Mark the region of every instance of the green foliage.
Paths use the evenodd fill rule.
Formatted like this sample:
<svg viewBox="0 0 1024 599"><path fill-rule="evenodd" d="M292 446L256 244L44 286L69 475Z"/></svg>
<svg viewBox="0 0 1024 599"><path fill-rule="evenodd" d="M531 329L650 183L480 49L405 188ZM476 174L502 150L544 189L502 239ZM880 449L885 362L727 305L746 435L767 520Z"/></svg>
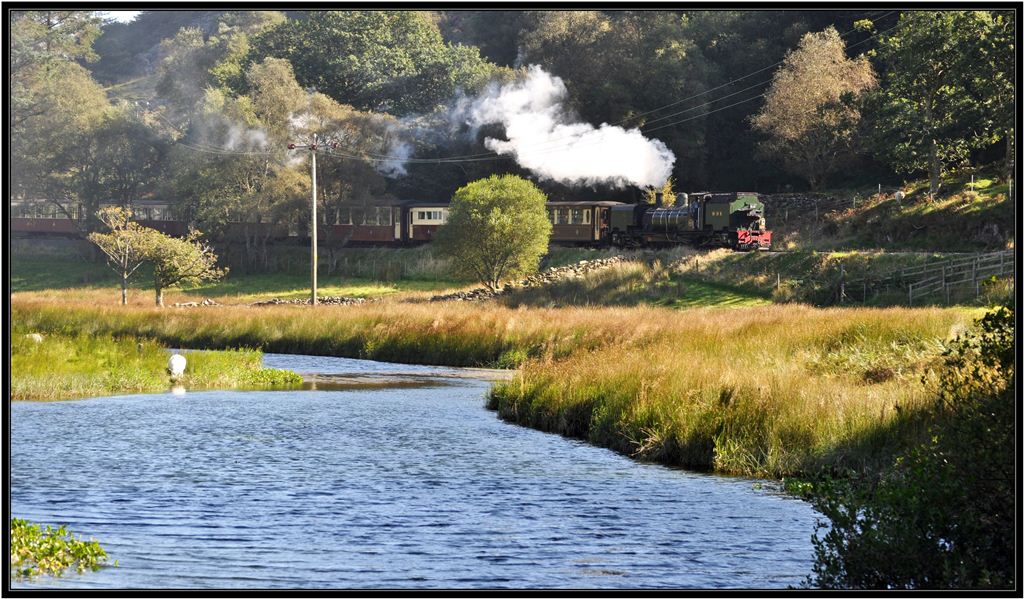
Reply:
<svg viewBox="0 0 1024 599"><path fill-rule="evenodd" d="M858 142L858 127L860 120L860 100L865 92L876 86L875 74L866 57L851 59L846 58L846 44L834 28L830 27L821 32L805 34L799 47L786 55L783 66L775 73L763 107L751 120L753 127L767 136L760 149L766 154L780 160L787 169L806 179L813 190L818 188L829 174L851 159Z"/></svg>
<svg viewBox="0 0 1024 599"><path fill-rule="evenodd" d="M458 189L451 203L448 222L439 228L436 239L439 251L453 258L458 269L473 276L490 289L496 289L503 279L536 271L541 256L546 252L551 229L545 206L546 196L531 182L515 175L496 175L476 181Z"/></svg>
<svg viewBox="0 0 1024 599"><path fill-rule="evenodd" d="M111 231L107 233L92 233L87 237L106 255L108 266L118 274L121 280L122 304L127 304L127 295L128 281L148 259L153 249L152 244L156 238L153 234L153 230L142 226L131 220L132 215L131 211L119 207L111 206L98 211L97 218Z"/></svg>
<svg viewBox="0 0 1024 599"><path fill-rule="evenodd" d="M418 112L429 112L452 97L459 88L469 90L477 88L487 80L494 66L481 59L476 48L445 44L435 24L422 14L410 11L327 11L313 13L304 19L293 19L256 37L249 58L251 62L268 57L285 58L293 65L298 80L304 87L312 87L338 100L365 110L385 111L401 115Z"/></svg>
<svg viewBox="0 0 1024 599"><path fill-rule="evenodd" d="M87 333L66 327L53 332L45 332L40 343L26 336L24 324L16 321L11 346L11 395L13 400L55 400L117 394L159 392L168 390L169 381L166 369L169 355L165 348L152 340L135 336L113 337L107 334ZM262 368L262 353L254 350L233 350L229 351L184 352L187 362L186 374L177 382L190 389L292 387L301 383L301 377L289 371Z"/></svg>
<svg viewBox="0 0 1024 599"><path fill-rule="evenodd" d="M886 66L882 83L874 97L875 150L898 171L908 173L928 170L932 194L937 191L943 171L951 166L965 164L972 150L989 145L1001 137L1010 127L1005 116L1012 105L1012 76L1008 76L1013 55L1012 36L1007 35L1008 20L985 11L909 11L901 14L899 28L881 39L876 57Z"/></svg>
<svg viewBox="0 0 1024 599"><path fill-rule="evenodd" d="M162 290L175 285L196 285L205 281L212 281L220 279L228 272L226 268L216 267L217 257L210 246L200 241L199 233L193 229L186 238L171 237L156 231L150 232L146 259L152 263L157 306L163 306Z"/></svg>
<svg viewBox="0 0 1024 599"><path fill-rule="evenodd" d="M65 184L69 174L58 166L59 157L76 146L100 121L110 106L103 90L91 78L88 70L75 61L93 60L92 43L98 32L99 21L88 11L11 11L10 16L10 122L12 195L25 197L62 198L70 195Z"/></svg>
<svg viewBox="0 0 1024 599"><path fill-rule="evenodd" d="M98 570L108 565L107 554L95 540L85 541L73 535L63 525L56 528L48 525L43 529L37 524L18 518L11 518L10 552L11 577L16 580L33 578L42 575L62 576L70 567L79 573Z"/></svg>
<svg viewBox="0 0 1024 599"><path fill-rule="evenodd" d="M663 206L670 207L675 205L677 201L677 197L674 189L675 183L673 178L669 177L661 188L650 187L644 190L643 201L649 204L655 204L657 201L657 194L661 192L662 196L661 200Z"/></svg>
<svg viewBox="0 0 1024 599"><path fill-rule="evenodd" d="M870 474L823 481L816 490L814 505L832 522L819 524L825 534L814 537L816 560L810 584L826 588L983 589L1014 587L1014 500L1016 492L1014 458L1015 421L1014 310L1009 306L990 312L980 320L978 331L954 341L944 355L944 363L938 377L940 401L930 409L930 439L904 455L877 477Z"/></svg>

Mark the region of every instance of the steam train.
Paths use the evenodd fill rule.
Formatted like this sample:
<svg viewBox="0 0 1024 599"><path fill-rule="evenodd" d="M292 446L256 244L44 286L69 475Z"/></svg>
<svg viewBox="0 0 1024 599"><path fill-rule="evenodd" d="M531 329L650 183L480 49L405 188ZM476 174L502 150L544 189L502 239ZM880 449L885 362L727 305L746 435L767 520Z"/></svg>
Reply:
<svg viewBox="0 0 1024 599"><path fill-rule="evenodd" d="M701 192L693 194L679 194L676 206L662 206L660 193L655 204L629 204L611 201L551 201L545 206L552 226L551 244L599 247L655 247L681 244L746 250L771 248L771 232L765 228L764 205L757 194L752 192L726 193ZM318 237L324 245L408 245L429 242L448 216L448 202L405 201L401 202L382 202L357 206L334 206L319 210ZM10 232L19 237L53 236L76 237L81 235L78 221L84 216L78 205L12 200ZM226 241L240 241L254 237L270 240L299 242L308 239L308 225L299 222L285 223L244 222L240 220L228 223L219 235ZM147 200L134 203L133 209L139 224L173 235L185 235L187 228L186 221L166 202Z"/></svg>

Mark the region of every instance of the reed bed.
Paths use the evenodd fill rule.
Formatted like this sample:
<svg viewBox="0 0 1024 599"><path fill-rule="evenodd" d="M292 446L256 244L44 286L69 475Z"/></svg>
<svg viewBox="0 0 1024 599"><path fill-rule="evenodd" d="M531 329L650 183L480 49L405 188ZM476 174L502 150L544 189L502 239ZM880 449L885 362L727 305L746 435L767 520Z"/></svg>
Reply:
<svg viewBox="0 0 1024 599"><path fill-rule="evenodd" d="M93 335L139 335L169 345L214 349L249 347L275 352L341 356L436 365L519 367L516 378L493 387L488 404L507 420L591 441L645 460L728 473L785 477L819 468L865 468L890 458L894 451L918 439L923 427L917 416L933 397L925 374L947 340L964 329L977 311L938 308L818 309L802 305L772 305L733 310L710 309L674 310L652 307L509 308L491 304L383 302L351 306L279 306L260 308L225 306L179 310L69 302L62 304L18 293L12 299L12 319L21 326L42 332Z"/></svg>

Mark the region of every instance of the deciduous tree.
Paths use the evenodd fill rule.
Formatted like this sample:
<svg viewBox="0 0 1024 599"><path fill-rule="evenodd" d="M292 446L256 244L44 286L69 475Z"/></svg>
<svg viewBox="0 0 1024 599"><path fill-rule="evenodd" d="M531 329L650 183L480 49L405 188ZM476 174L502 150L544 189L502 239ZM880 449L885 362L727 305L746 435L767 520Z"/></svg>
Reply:
<svg viewBox="0 0 1024 599"><path fill-rule="evenodd" d="M459 271L474 277L491 290L496 290L504 278L536 271L540 259L547 250L551 229L546 210L546 196L530 181L514 175L495 175L471 183L457 190L451 204L447 223L439 228L436 239L440 250L453 258Z"/></svg>
<svg viewBox="0 0 1024 599"><path fill-rule="evenodd" d="M821 32L805 34L797 49L787 54L782 65L774 76L762 110L751 118L753 127L767 136L760 149L768 156L777 159L787 170L804 178L816 190L842 162L850 158L857 147L861 97L876 85L875 74L866 56L850 59L846 57L844 42L836 30L830 27Z"/></svg>
<svg viewBox="0 0 1024 599"><path fill-rule="evenodd" d="M910 173L923 170L928 171L931 193L938 191L942 174L948 166L966 163L970 150L992 144L1008 131L1012 101L1004 88L1010 87L1013 51L1012 25L986 11L910 11L901 13L899 28L882 38L876 55L885 67L882 83L875 97L875 149L898 171Z"/></svg>
<svg viewBox="0 0 1024 599"><path fill-rule="evenodd" d="M199 232L193 229L185 238L172 237L156 231L149 234L150 244L147 256L153 267L155 298L157 306L164 307L163 290L175 285L195 285L205 281L211 281L221 279L229 269L216 267L217 257L210 246L202 241Z"/></svg>
<svg viewBox="0 0 1024 599"><path fill-rule="evenodd" d="M106 233L94 232L87 237L106 255L108 265L119 275L121 282L121 305L127 304L128 281L148 259L152 250L152 243L156 239L153 235L154 230L144 227L133 221L131 210L115 206L110 206L100 210L96 218L110 230Z"/></svg>

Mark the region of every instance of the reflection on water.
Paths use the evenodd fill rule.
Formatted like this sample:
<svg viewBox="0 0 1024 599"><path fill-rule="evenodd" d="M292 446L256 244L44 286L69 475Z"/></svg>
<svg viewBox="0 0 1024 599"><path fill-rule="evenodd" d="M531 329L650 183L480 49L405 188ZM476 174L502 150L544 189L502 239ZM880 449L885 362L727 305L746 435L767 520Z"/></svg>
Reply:
<svg viewBox="0 0 1024 599"><path fill-rule="evenodd" d="M357 388L309 391L168 393L62 402L17 402L11 405L11 515L45 523L64 523L81 536L98 538L120 567L31 583L32 587L420 587L744 587L769 588L798 584L810 571L814 514L806 503L753 488L750 480L699 475L637 462L603 449L501 422L483 407L488 382L448 378L428 387L420 384L447 370L298 356L314 372L318 366L356 382L399 371L416 385ZM268 358L268 366L289 367Z"/></svg>

